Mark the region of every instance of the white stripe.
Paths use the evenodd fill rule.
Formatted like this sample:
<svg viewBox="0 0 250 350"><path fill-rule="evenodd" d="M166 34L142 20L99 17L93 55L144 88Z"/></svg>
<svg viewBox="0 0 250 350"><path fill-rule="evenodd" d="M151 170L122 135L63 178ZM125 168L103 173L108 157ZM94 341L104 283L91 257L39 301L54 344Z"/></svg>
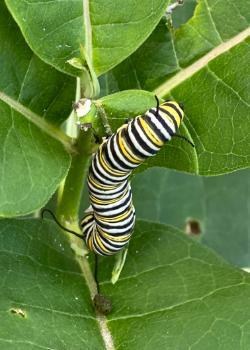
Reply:
<svg viewBox="0 0 250 350"><path fill-rule="evenodd" d="M120 196L122 195L123 191L122 192L118 194L108 195L98 195L91 193L91 196L96 199L98 200L102 200L106 201L105 200L109 201L110 200L115 199Z"/></svg>
<svg viewBox="0 0 250 350"><path fill-rule="evenodd" d="M105 212L100 212L99 214L98 210L96 210L97 214L104 217L110 217L108 216L118 215L122 213L127 208L131 205L132 199L132 197L129 202L123 206L119 208L112 210L108 210Z"/></svg>
<svg viewBox="0 0 250 350"><path fill-rule="evenodd" d="M116 162L112 154L110 145L111 139L109 139L107 144L107 148L109 157L114 165L115 165L118 170L127 171L128 173L128 169L121 166Z"/></svg>
<svg viewBox="0 0 250 350"><path fill-rule="evenodd" d="M119 174L116 176L122 176L127 174L127 170L123 170L123 171L116 169L113 167L112 166L106 157L105 154L106 153L105 150L103 150L103 148L104 142L102 145L101 143L98 154L101 159L102 157L103 162L110 166L112 171L116 172ZM108 140L110 140L110 138L105 141L107 151L108 151L107 153L109 154L111 153L110 150L109 151L107 147L108 143Z"/></svg>
<svg viewBox="0 0 250 350"><path fill-rule="evenodd" d="M110 195L117 195L121 193L125 190L124 183L123 183L115 188L110 190L107 190L99 189L90 183L90 181L88 181L88 186L89 186L91 191L94 191L98 193L99 194L103 195L105 192L105 195L109 196ZM95 193L94 195L96 195Z"/></svg>
<svg viewBox="0 0 250 350"><path fill-rule="evenodd" d="M109 207L109 206L113 207L119 205L119 201L124 198L125 198L127 190L120 194L122 195L116 196L112 199L110 199L114 202L110 203L109 204L110 198L106 199L107 198L101 198L94 196L91 193L91 202L95 203L95 200L100 200L104 202L100 204L95 204L93 205L98 206L99 209L105 209ZM119 198L121 199L118 199Z"/></svg>
<svg viewBox="0 0 250 350"><path fill-rule="evenodd" d="M123 248L124 245L128 243L129 237L127 241L121 242L115 242L113 243L119 246L117 247L112 246L112 242L114 241L107 239L105 236L106 240L111 241L111 243L109 243L105 241L104 240L101 235L100 233L99 236L99 237L105 247L111 250L113 250L117 251Z"/></svg>
<svg viewBox="0 0 250 350"><path fill-rule="evenodd" d="M139 134L141 138L152 150L159 151L160 149L160 147L156 147L151 141L152 140L148 139L141 129L140 125L138 124L138 120L136 117L135 121L134 126L135 124L136 129Z"/></svg>
<svg viewBox="0 0 250 350"><path fill-rule="evenodd" d="M124 232L126 232L132 229L134 225L134 221L135 222L134 220L128 227L121 229L105 229L105 232L108 234L120 234ZM98 225L97 225L97 226L101 227Z"/></svg>
<svg viewBox="0 0 250 350"><path fill-rule="evenodd" d="M102 200L109 200L114 199L118 197L122 196L122 194L131 189L130 185L128 183L124 188L120 188L118 193L118 190L117 192L113 194L113 193L110 194L106 192L104 192L106 194L103 194L103 192L97 193L99 194L96 194L92 192L91 195L94 198Z"/></svg>
<svg viewBox="0 0 250 350"><path fill-rule="evenodd" d="M152 123L158 128L165 138L165 139L170 140L171 138L171 136L163 126L151 112L148 112L147 115L151 120ZM173 128L172 130L173 124L169 125L169 121L164 118L164 120L169 127L173 132L174 134Z"/></svg>
<svg viewBox="0 0 250 350"><path fill-rule="evenodd" d="M130 222L133 217L134 213L132 212L131 212L128 218L117 222L109 222L103 221L98 218L98 224L100 227L99 223L103 224L104 225L109 225L111 229L113 227L118 227L124 225L125 225ZM101 228L104 230L109 230L105 228L106 229Z"/></svg>
<svg viewBox="0 0 250 350"><path fill-rule="evenodd" d="M129 197L133 197L131 195L131 191L129 191L124 195L125 196L115 202L110 204L97 204L93 203L92 205L95 209L97 212L99 207L99 209L107 209L107 211L110 207L111 208L115 206L117 206L124 203Z"/></svg>
<svg viewBox="0 0 250 350"><path fill-rule="evenodd" d="M102 185L102 184L109 185L115 185L113 181L112 180L108 180L104 179L101 175L103 174L99 174L96 168L95 167L94 162L92 162L92 170L94 175L96 179L98 179L99 184Z"/></svg>
<svg viewBox="0 0 250 350"><path fill-rule="evenodd" d="M159 114L161 118L165 121L172 130L175 134L176 132L176 130L174 122L173 122L169 116L162 111L159 111ZM170 112L169 112L170 114L172 113Z"/></svg>
<svg viewBox="0 0 250 350"><path fill-rule="evenodd" d="M129 175L127 174L124 176L114 176L110 175L100 163L98 158L96 155L95 160L96 158L97 167L100 173L101 173L105 176L109 178L111 180L119 180L114 182L116 183L113 184L119 184L119 182L121 182L127 179Z"/></svg>
<svg viewBox="0 0 250 350"><path fill-rule="evenodd" d="M137 141L131 129L131 122L128 126L128 134L130 139L138 151L144 155L148 157L153 156L153 155L142 148ZM141 164L136 165L138 166Z"/></svg>
<svg viewBox="0 0 250 350"><path fill-rule="evenodd" d="M128 166L127 172L128 171L132 172L131 171L130 168L135 168L139 165L141 164L135 164L128 161L123 155L120 151L118 145L118 137L117 135L115 136L114 149L116 153L116 156L124 163Z"/></svg>

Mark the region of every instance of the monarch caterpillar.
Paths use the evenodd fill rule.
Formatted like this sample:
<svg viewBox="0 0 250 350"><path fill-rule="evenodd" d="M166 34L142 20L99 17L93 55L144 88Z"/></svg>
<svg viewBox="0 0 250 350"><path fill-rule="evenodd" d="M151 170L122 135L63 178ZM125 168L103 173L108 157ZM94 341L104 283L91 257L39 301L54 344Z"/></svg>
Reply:
<svg viewBox="0 0 250 350"><path fill-rule="evenodd" d="M90 250L97 254L106 256L115 254L119 251L128 243L133 231L135 220L135 210L132 201L132 194L129 180L128 179L132 171L148 158L157 154L157 153L166 142L170 141L173 136L177 136L183 138L193 145L189 140L182 136L177 134L181 122L184 116L183 108L176 101L167 101L160 105L157 97L157 108L151 108L143 115L139 116L124 124L113 134L102 142L93 158L89 169L88 180L89 195L92 211L83 218L80 224L85 242Z"/></svg>
<svg viewBox="0 0 250 350"><path fill-rule="evenodd" d="M167 101L160 105L157 97L157 106L148 110L144 115L141 115L124 124L113 134L101 143L91 162L88 175L88 186L91 209L80 222L81 229L83 236L62 226L51 211L47 209L43 209L42 216L45 211L50 212L57 224L63 229L85 240L86 244L91 251L98 255L108 256L116 253L122 249L129 241L133 232L135 221L135 210L132 201L132 194L129 179L128 179L132 171L148 158L156 155L163 145L174 137L180 137L189 143L194 147L193 143L183 136L177 133L181 122L184 116L183 106L174 101Z"/></svg>

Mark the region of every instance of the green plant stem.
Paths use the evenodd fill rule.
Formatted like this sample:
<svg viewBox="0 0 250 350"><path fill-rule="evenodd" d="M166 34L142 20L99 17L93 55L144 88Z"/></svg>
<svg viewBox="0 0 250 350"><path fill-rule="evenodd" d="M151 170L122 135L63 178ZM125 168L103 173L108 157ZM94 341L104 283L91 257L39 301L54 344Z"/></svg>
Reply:
<svg viewBox="0 0 250 350"><path fill-rule="evenodd" d="M82 191L84 184L84 180L86 177L89 165L91 155L93 151L92 133L90 129L88 131L80 133L76 142L77 153L72 156L72 161L70 169L64 184L62 192L58 199L58 205L57 214L58 218L64 225L72 227L78 227L78 216L79 210Z"/></svg>

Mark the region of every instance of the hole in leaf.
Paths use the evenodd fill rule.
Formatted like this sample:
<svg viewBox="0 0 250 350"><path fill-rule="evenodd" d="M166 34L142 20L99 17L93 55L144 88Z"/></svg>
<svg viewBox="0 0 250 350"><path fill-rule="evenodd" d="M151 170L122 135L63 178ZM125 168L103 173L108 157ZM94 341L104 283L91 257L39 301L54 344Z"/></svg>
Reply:
<svg viewBox="0 0 250 350"><path fill-rule="evenodd" d="M185 229L185 233L189 235L193 235L197 236L201 234L201 227L200 222L196 219L188 219L186 222Z"/></svg>
<svg viewBox="0 0 250 350"><path fill-rule="evenodd" d="M25 311L20 308L11 308L9 311L13 314L14 314L23 318L26 318L27 316L25 312Z"/></svg>

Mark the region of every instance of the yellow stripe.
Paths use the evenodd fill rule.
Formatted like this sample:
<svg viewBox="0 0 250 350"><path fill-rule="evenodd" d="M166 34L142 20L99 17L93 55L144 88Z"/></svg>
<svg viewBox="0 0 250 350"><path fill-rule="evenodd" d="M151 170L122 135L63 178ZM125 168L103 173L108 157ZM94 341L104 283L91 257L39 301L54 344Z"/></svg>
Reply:
<svg viewBox="0 0 250 350"><path fill-rule="evenodd" d="M128 144L127 143L125 139L121 136L122 142L124 147L130 156L131 157L135 159L135 163L136 161L139 165L144 159L134 154L132 150Z"/></svg>
<svg viewBox="0 0 250 350"><path fill-rule="evenodd" d="M92 251L93 251L93 232L89 237L87 244L89 249Z"/></svg>
<svg viewBox="0 0 250 350"><path fill-rule="evenodd" d="M161 141L149 126L142 118L141 116L140 121L145 132L150 140L154 143L159 146L161 146L165 143Z"/></svg>
<svg viewBox="0 0 250 350"><path fill-rule="evenodd" d="M96 204L110 204L115 203L124 197L127 193L127 191L120 196L116 198L108 200L106 199L102 199L102 200L97 198L90 194L89 197L90 197L92 202Z"/></svg>
<svg viewBox="0 0 250 350"><path fill-rule="evenodd" d="M105 222L115 223L123 220L127 218L131 215L132 208L130 209L123 214L119 216L117 216L113 218L107 218L106 216L106 218L95 213L95 217L100 221Z"/></svg>
<svg viewBox="0 0 250 350"><path fill-rule="evenodd" d="M98 184L91 176L90 174L88 177L88 181L95 187L102 190L112 190L116 188L118 186L116 185L110 185Z"/></svg>
<svg viewBox="0 0 250 350"><path fill-rule="evenodd" d="M120 176L122 176L127 174L127 172L123 171L113 170L115 169L111 168L109 164L107 163L102 154L103 150L102 149L102 145L104 144L101 144L99 150L98 154L98 158L101 164L106 171L111 173L112 175L117 176L115 175Z"/></svg>
<svg viewBox="0 0 250 350"><path fill-rule="evenodd" d="M95 235L95 237L98 245L98 249L99 248L106 253L107 253L111 252L106 248L104 246L100 239L98 234Z"/></svg>
<svg viewBox="0 0 250 350"><path fill-rule="evenodd" d="M162 108L171 114L175 120L179 128L181 122L181 118L180 118L178 113L175 110L168 106L161 106L161 108ZM174 124L171 118L166 114L161 111L158 113L160 113L162 117L168 119L171 123L171 124L175 125Z"/></svg>
<svg viewBox="0 0 250 350"><path fill-rule="evenodd" d="M81 225L87 223L89 220L90 218L92 221L93 217L93 214L88 214L85 216L84 217L81 221L80 223Z"/></svg>
<svg viewBox="0 0 250 350"><path fill-rule="evenodd" d="M123 140L119 131L118 136L118 142L123 153L128 160L132 163L136 164L140 164L142 160L137 158L137 159L131 156L128 152L126 148L123 143Z"/></svg>
<svg viewBox="0 0 250 350"><path fill-rule="evenodd" d="M115 242L124 242L130 239L131 235L131 233L126 235L118 236L113 236L109 235L106 233L102 231L101 234L104 237L108 240L112 242L112 241Z"/></svg>

